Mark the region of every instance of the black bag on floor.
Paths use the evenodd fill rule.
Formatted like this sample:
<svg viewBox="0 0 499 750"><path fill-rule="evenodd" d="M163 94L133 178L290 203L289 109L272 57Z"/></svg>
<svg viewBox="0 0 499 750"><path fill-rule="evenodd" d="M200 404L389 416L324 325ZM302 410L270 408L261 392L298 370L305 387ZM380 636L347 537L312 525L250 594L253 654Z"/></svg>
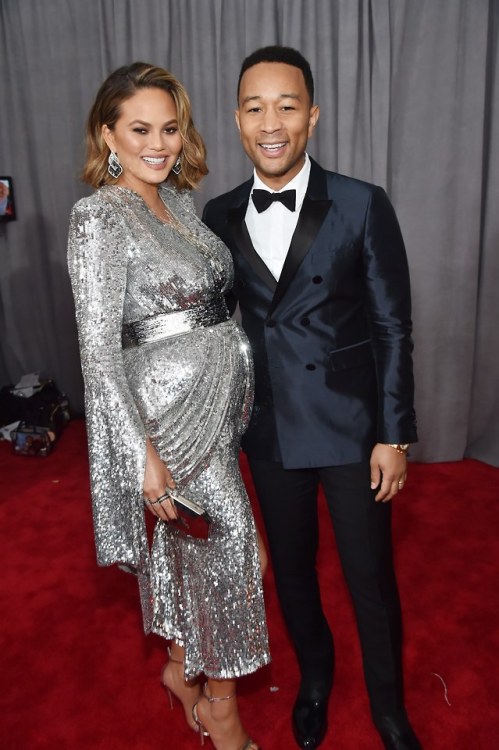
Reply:
<svg viewBox="0 0 499 750"><path fill-rule="evenodd" d="M69 401L65 395L61 393L53 380L47 379L40 381L41 387L32 395L28 397L16 395L15 390L12 386L1 389L0 397L0 420L2 424L9 424L20 419L20 423L11 434L13 451L18 454L29 455L48 455L70 419Z"/></svg>

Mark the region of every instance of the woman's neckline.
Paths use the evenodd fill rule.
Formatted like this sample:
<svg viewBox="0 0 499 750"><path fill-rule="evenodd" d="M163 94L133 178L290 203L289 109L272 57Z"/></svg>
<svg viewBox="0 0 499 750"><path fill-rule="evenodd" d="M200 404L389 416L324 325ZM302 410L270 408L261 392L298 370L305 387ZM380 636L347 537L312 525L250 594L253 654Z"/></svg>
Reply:
<svg viewBox="0 0 499 750"><path fill-rule="evenodd" d="M156 219L160 223L168 226L177 227L179 223L177 218L166 204L158 188L158 196L165 210L165 218L160 217L147 203L144 197L134 189L127 186L115 184L117 185L106 185L105 187L111 188L129 194L140 201L144 206L150 215Z"/></svg>

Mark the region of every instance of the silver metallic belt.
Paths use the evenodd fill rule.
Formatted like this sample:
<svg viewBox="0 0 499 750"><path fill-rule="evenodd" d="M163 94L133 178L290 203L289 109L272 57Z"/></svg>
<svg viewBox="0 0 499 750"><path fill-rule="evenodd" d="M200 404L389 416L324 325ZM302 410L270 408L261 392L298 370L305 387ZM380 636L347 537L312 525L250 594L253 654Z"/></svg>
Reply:
<svg viewBox="0 0 499 750"><path fill-rule="evenodd" d="M230 316L223 296L218 296L211 301L203 305L194 306L184 311L179 311L154 315L148 318L123 325L122 334L122 344L124 348L155 342L168 338L185 334L200 328L213 326L228 320Z"/></svg>

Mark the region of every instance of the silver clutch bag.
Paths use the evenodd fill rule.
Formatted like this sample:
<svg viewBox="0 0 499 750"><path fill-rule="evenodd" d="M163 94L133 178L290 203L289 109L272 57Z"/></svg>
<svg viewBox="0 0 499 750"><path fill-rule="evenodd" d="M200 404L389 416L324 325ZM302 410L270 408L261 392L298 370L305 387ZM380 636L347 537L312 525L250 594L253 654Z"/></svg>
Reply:
<svg viewBox="0 0 499 750"><path fill-rule="evenodd" d="M198 504L182 495L175 490L168 489L166 493L172 501L178 514L178 519L170 520L168 523L184 533L191 536L204 539L208 538L211 523L211 519L208 513Z"/></svg>

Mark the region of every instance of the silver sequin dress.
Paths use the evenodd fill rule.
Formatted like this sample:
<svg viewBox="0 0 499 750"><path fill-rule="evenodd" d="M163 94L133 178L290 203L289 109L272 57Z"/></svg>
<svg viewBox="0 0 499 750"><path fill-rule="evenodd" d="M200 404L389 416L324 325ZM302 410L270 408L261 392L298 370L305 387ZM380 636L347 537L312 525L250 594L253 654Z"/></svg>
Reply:
<svg viewBox="0 0 499 750"><path fill-rule="evenodd" d="M248 421L253 397L252 363L248 342L239 325L231 320L158 341L128 348L122 348L122 326L160 314L191 310L231 287L233 271L229 250L196 217L190 192L161 187L161 195L178 226L159 221L136 192L116 186L106 186L78 202L72 210L68 246L68 263L75 301L85 392L92 496L98 564L122 564L138 572L145 628L186 646L186 677L204 673L219 680L253 672L270 660L254 520L238 466L239 441ZM206 508L213 520L209 540L191 539L161 521L156 523L151 550L148 545L142 491L145 466L145 442L148 435L170 470L180 492Z"/></svg>

